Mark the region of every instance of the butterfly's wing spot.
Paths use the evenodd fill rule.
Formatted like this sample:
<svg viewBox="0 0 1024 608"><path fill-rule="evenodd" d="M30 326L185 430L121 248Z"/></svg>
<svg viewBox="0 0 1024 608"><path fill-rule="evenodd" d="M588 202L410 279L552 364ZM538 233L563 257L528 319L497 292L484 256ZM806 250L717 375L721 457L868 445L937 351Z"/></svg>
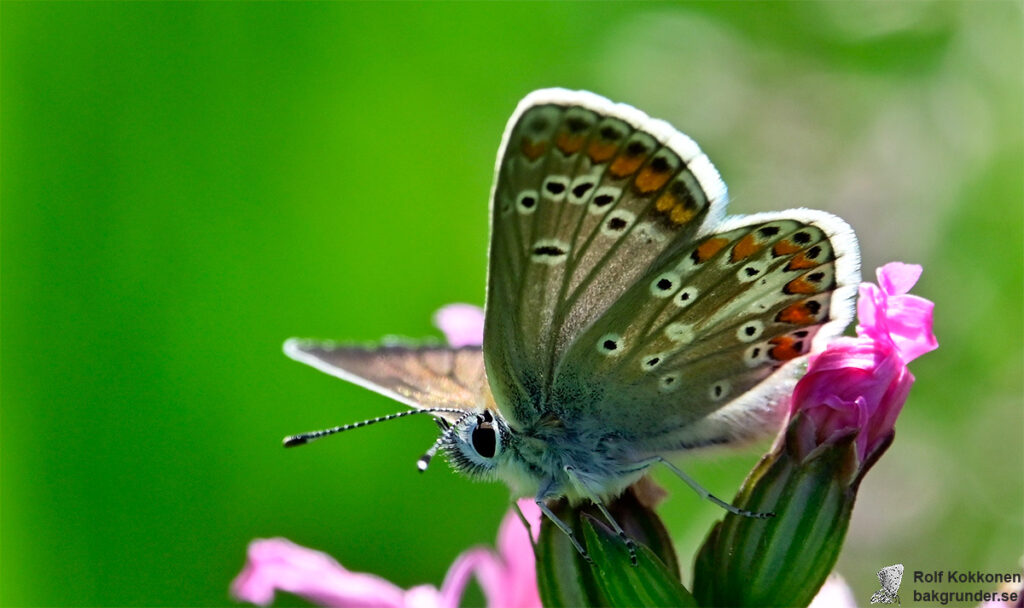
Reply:
<svg viewBox="0 0 1024 608"><path fill-rule="evenodd" d="M757 240L758 232L755 231L748 234L742 238L733 246L730 257L730 262L735 263L749 257L761 249L761 243Z"/></svg>
<svg viewBox="0 0 1024 608"><path fill-rule="evenodd" d="M619 119L609 117L602 120L598 128L596 137L592 138L587 148L587 156L593 164L602 164L607 162L615 156L623 139L633 130L627 123Z"/></svg>
<svg viewBox="0 0 1024 608"><path fill-rule="evenodd" d="M663 148L653 157L651 161L640 170L633 182L633 188L639 195L649 195L661 190L672 177L680 168L681 162L677 156L668 150Z"/></svg>
<svg viewBox="0 0 1024 608"><path fill-rule="evenodd" d="M761 275L767 271L767 265L760 262L751 262L746 264L737 271L736 275L740 283L748 283L757 280Z"/></svg>
<svg viewBox="0 0 1024 608"><path fill-rule="evenodd" d="M538 193L534 190L525 190L518 197L516 207L520 214L531 214L536 211L538 200Z"/></svg>
<svg viewBox="0 0 1024 608"><path fill-rule="evenodd" d="M658 353L646 357L642 360L641 365L642 370L646 372L650 372L658 368L666 359L672 353Z"/></svg>
<svg viewBox="0 0 1024 608"><path fill-rule="evenodd" d="M569 245L557 239L541 239L535 243L531 251L531 261L538 263L547 264L552 266L564 263L568 257L569 249Z"/></svg>
<svg viewBox="0 0 1024 608"><path fill-rule="evenodd" d="M530 164L535 164L546 154L560 115L560 109L555 106L538 106L529 110L522 118L523 129L520 135L520 142L519 147L522 157Z"/></svg>
<svg viewBox="0 0 1024 608"><path fill-rule="evenodd" d="M788 263L785 270L789 271L813 268L820 264L819 260L823 259L827 259L826 247L820 244L817 244L807 249L799 252ZM826 253L826 255L821 254Z"/></svg>
<svg viewBox="0 0 1024 608"><path fill-rule="evenodd" d="M813 295L824 291L833 289L835 285L834 278L834 268L830 266L825 266L816 268L788 282L783 288L783 293L788 295L799 294Z"/></svg>
<svg viewBox="0 0 1024 608"><path fill-rule="evenodd" d="M564 121L554 143L561 153L567 157L574 155L584 148L590 131L596 122L596 114L581 108L575 107L568 110Z"/></svg>
<svg viewBox="0 0 1024 608"><path fill-rule="evenodd" d="M703 263L712 258L729 244L729 239L721 237L713 237L705 240L692 251L689 258L695 266Z"/></svg>
<svg viewBox="0 0 1024 608"><path fill-rule="evenodd" d="M662 392L671 392L677 390L682 384L679 373L669 373L671 374L666 374L660 377L658 382L659 388Z"/></svg>
<svg viewBox="0 0 1024 608"><path fill-rule="evenodd" d="M641 167L648 156L657 144L653 137L645 133L635 131L609 166L608 171L611 176L618 179L624 179L634 174Z"/></svg>
<svg viewBox="0 0 1024 608"><path fill-rule="evenodd" d="M670 341L685 344L693 341L694 335L693 327L687 324L678 322L667 325L663 333Z"/></svg>
<svg viewBox="0 0 1024 608"><path fill-rule="evenodd" d="M636 220L636 214L625 209L616 209L608 214L608 218L604 222L601 227L600 231L602 235L612 238L619 238L622 234L626 233L628 229Z"/></svg>
<svg viewBox="0 0 1024 608"><path fill-rule="evenodd" d="M676 272L666 272L657 277L651 282L650 291L653 296L660 298L670 297L675 293L679 286L681 278Z"/></svg>
<svg viewBox="0 0 1024 608"><path fill-rule="evenodd" d="M580 177L573 181L569 189L569 197L568 199L570 203L580 205L586 203L589 195L595 186L596 182L594 177L589 175Z"/></svg>
<svg viewBox="0 0 1024 608"><path fill-rule="evenodd" d="M642 222L636 226L634 231L638 238L642 239L645 245L660 244L664 243L668 237L650 222Z"/></svg>
<svg viewBox="0 0 1024 608"><path fill-rule="evenodd" d="M699 293L699 289L696 287L691 285L681 288L672 301L677 307L684 308L691 305L696 299Z"/></svg>
<svg viewBox="0 0 1024 608"><path fill-rule="evenodd" d="M707 200L704 196L695 177L687 170L681 172L669 187L663 191L654 203L654 211L660 214L667 223L673 226L681 226L689 222L701 212L707 205Z"/></svg>
<svg viewBox="0 0 1024 608"><path fill-rule="evenodd" d="M775 361L784 362L800 356L806 352L810 341L798 339L788 335L782 335L770 339L769 342L772 346L768 351L770 357Z"/></svg>
<svg viewBox="0 0 1024 608"><path fill-rule="evenodd" d="M776 314L775 319L778 322L802 325L808 325L821 321L827 314L827 305L816 299L808 299L788 305Z"/></svg>
<svg viewBox="0 0 1024 608"><path fill-rule="evenodd" d="M721 380L712 385L709 390L709 398L713 401L721 401L728 395L731 389L731 386L729 382L725 380Z"/></svg>
<svg viewBox="0 0 1024 608"><path fill-rule="evenodd" d="M760 343L753 345L746 350L744 354L744 361L748 368L755 368L770 363L771 360L768 354L769 349L765 344Z"/></svg>
<svg viewBox="0 0 1024 608"><path fill-rule="evenodd" d="M618 200L621 195L621 188L610 186L602 186L596 190L587 211L593 214L604 214L608 212Z"/></svg>
<svg viewBox="0 0 1024 608"><path fill-rule="evenodd" d="M748 343L758 339L764 333L764 325L760 320L754 319L741 325L737 332L737 338L742 342Z"/></svg>
<svg viewBox="0 0 1024 608"><path fill-rule="evenodd" d="M544 197L554 202L561 202L565 198L569 183L569 178L562 176L549 176L545 181L543 185L543 193Z"/></svg>
<svg viewBox="0 0 1024 608"><path fill-rule="evenodd" d="M619 334L609 333L604 335L598 340L597 347L599 353L608 356L616 356L622 354L624 347L623 340Z"/></svg>

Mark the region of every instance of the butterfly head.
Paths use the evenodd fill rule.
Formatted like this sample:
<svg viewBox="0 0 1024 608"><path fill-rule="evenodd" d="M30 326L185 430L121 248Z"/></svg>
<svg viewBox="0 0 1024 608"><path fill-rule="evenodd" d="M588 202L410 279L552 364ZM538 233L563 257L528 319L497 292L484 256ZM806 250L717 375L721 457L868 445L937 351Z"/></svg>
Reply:
<svg viewBox="0 0 1024 608"><path fill-rule="evenodd" d="M502 417L488 409L481 411L467 413L453 423L441 422L443 432L435 445L420 461L419 465L422 471L436 447L443 449L448 456L451 466L458 471L474 477L494 478L497 468L507 461L509 453L509 445L513 439L513 433Z"/></svg>

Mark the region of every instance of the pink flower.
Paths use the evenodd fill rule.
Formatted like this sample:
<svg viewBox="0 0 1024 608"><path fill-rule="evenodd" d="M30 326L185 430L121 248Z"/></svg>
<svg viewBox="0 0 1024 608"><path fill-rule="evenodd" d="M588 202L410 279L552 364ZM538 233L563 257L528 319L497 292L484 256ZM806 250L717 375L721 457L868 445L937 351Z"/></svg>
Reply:
<svg viewBox="0 0 1024 608"><path fill-rule="evenodd" d="M932 322L934 303L924 298L906 294L920 277L923 269L918 265L894 262L886 265L876 271L879 284L861 283L858 304L858 324L857 331L859 337L890 344L897 350L904 363L908 363L922 354L936 349L938 345L932 330Z"/></svg>
<svg viewBox="0 0 1024 608"><path fill-rule="evenodd" d="M932 329L933 302L907 293L921 274L921 266L891 262L877 271L880 287L866 282L861 285L858 306L858 338L839 338L811 360L807 373L797 384L792 398L791 417L801 411L813 423L805 438L813 445L820 445L857 430L857 452L861 462L889 439L896 419L915 379L905 366L912 359L938 347Z"/></svg>
<svg viewBox="0 0 1024 608"><path fill-rule="evenodd" d="M425 584L405 590L376 575L349 571L326 554L299 546L284 539L257 540L250 543L246 565L230 586L232 595L239 600L269 606L278 590L295 594L319 605L344 608L456 608L471 576L476 576L490 608L539 608L541 604L537 589L534 555L531 540L517 515L510 511L503 520L498 535L498 554L486 548L473 548L461 554L450 567L440 589ZM534 539L539 532L540 511L531 500L523 499L518 504L529 522Z"/></svg>
<svg viewBox="0 0 1024 608"><path fill-rule="evenodd" d="M483 340L484 310L474 305L457 303L444 306L435 313L434 320L435 325L444 333L450 345L456 347L481 345Z"/></svg>

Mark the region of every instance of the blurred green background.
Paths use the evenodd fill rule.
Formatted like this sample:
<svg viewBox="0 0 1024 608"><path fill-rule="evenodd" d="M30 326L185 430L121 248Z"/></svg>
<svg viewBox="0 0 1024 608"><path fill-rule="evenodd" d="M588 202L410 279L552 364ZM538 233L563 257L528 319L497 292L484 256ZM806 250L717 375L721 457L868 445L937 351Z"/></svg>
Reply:
<svg viewBox="0 0 1024 608"><path fill-rule="evenodd" d="M404 586L440 582L453 557L473 543L491 543L508 502L503 485L470 483L439 466L420 476L413 463L436 435L429 420L395 421L291 452L280 449L281 436L397 411L396 404L285 359L279 345L290 335L370 341L386 334L433 337L432 311L450 301L482 303L486 264L487 198L496 148L507 117L524 93L546 85L590 89L668 120L700 142L730 185L734 214L809 205L849 219L861 238L867 278L887 260L920 262L926 270L917 292L936 301L936 331L942 348L912 364L919 381L897 426L896 445L866 478L839 568L862 600L877 588L876 569L900 561L911 571L954 568L1013 571L1024 547L1024 420L1022 416L1022 170L1024 163L1022 24L1020 3L428 4L2 3L2 25L2 517L0 599L6 605L213 605L230 603L227 590L251 538L279 535L330 553L352 570L377 572ZM718 512L671 477L661 479L672 495L661 510L687 563ZM682 460L689 472L718 494L730 497L760 452L756 449Z"/></svg>

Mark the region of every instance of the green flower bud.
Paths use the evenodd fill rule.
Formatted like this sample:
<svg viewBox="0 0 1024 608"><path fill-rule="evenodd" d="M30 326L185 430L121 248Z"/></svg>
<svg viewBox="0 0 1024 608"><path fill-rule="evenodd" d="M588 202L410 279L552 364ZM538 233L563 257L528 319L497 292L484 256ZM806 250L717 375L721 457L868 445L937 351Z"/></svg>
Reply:
<svg viewBox="0 0 1024 608"><path fill-rule="evenodd" d="M891 443L892 435L878 444L865 462L859 462L856 429L833 435L824 443L809 441L816 433L814 421L802 413L797 415L787 429L784 441L761 460L746 479L733 504L742 509L776 513L772 519L757 519L729 514L713 528L700 551L695 564L694 594L701 606L807 606L835 565L848 526L859 483L864 474Z"/></svg>
<svg viewBox="0 0 1024 608"><path fill-rule="evenodd" d="M633 565L626 545L605 523L601 513L591 504L572 507L563 499L551 505L553 512L570 526L589 554L590 563L578 553L567 536L547 519L543 522L537 547L537 572L539 592L545 607L572 606L696 606L696 602L680 582L678 563L667 531L651 507L641 499L645 491L634 486L608 505L609 512L637 544L637 565Z"/></svg>

